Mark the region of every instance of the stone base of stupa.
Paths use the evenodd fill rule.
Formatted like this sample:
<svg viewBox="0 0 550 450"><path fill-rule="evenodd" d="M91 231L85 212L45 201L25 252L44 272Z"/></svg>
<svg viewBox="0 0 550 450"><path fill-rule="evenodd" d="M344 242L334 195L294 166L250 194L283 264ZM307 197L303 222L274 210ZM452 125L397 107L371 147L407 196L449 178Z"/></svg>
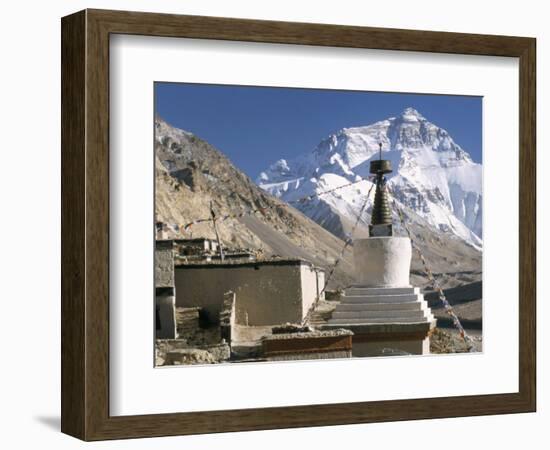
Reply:
<svg viewBox="0 0 550 450"><path fill-rule="evenodd" d="M346 290L339 303L324 328L344 328L353 332L352 351L353 356L375 356L411 354L420 355L429 354L429 337L437 322L418 288L413 287L391 288L376 288L360 286L352 286Z"/></svg>
<svg viewBox="0 0 550 450"><path fill-rule="evenodd" d="M409 281L412 250L410 239L406 237L382 236L354 240L354 256L357 284L347 289L328 322L326 328L343 328L354 332L352 352L354 356L372 356L429 353L429 337L436 323L431 311L418 288L411 286Z"/></svg>

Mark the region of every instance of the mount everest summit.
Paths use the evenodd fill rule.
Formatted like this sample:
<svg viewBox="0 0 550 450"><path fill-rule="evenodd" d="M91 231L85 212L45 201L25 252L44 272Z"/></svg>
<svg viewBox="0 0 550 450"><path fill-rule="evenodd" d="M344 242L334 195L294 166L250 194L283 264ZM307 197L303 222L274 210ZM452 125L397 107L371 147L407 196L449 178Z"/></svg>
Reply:
<svg viewBox="0 0 550 450"><path fill-rule="evenodd" d="M438 234L453 236L477 249L482 248L482 166L471 159L470 155L455 142L447 131L430 122L413 108L407 108L400 115L365 126L343 129L323 140L313 151L289 160L280 159L258 175L256 182L261 188L284 201L289 202L336 188L358 180L357 184L293 204L306 215L339 237L346 238L355 222L371 184L368 180L370 160L379 159L379 142L382 146L382 159L390 159L394 172L388 175L388 186L407 221L417 228L430 229ZM372 191L366 215L361 217L356 235L365 235L374 196Z"/></svg>

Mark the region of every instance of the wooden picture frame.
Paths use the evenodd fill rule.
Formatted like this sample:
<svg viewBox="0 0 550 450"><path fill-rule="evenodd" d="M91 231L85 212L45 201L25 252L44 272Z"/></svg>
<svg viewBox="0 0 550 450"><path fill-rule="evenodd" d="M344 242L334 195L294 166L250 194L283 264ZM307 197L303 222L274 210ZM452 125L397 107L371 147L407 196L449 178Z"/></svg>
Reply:
<svg viewBox="0 0 550 450"><path fill-rule="evenodd" d="M86 10L62 18L62 352L62 409L61 428L64 433L86 440L130 438L406 420L525 412L535 411L536 403L536 158L535 82L536 41L532 38L344 26L99 10ZM131 416L109 416L109 38L110 34L122 34L341 47L512 57L519 57L520 191L519 214L521 218L519 232L519 391L514 393L365 402Z"/></svg>

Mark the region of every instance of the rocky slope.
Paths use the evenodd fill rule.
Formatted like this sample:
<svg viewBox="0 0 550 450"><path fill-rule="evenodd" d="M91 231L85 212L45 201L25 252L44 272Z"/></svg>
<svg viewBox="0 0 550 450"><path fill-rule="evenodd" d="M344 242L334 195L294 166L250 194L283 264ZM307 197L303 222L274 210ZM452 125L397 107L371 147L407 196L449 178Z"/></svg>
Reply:
<svg viewBox="0 0 550 450"><path fill-rule="evenodd" d="M155 124L156 180L156 220L169 224L186 224L194 220L210 217L210 201L219 217L228 215L235 216L245 213L242 217L231 217L217 223L221 239L226 247L254 249L266 257L275 255L307 259L320 267L329 268L338 256L344 244L341 240L293 208L262 190L242 172L235 167L223 154L205 141L190 133L172 127L158 117ZM169 236L178 238L201 237L215 238L211 222L194 224L189 230L169 230ZM331 283L332 288L352 282L352 253L348 249ZM246 213L263 207L264 212Z"/></svg>

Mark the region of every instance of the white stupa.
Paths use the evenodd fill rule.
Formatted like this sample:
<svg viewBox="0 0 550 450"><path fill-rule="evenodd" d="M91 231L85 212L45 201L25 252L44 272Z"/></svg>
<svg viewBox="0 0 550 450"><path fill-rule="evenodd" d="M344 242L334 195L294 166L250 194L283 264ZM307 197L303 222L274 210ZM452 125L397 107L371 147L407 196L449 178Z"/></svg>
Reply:
<svg viewBox="0 0 550 450"><path fill-rule="evenodd" d="M385 183L385 174L391 172L390 161L380 159L371 162L370 172L376 175L376 189L369 238L354 240L354 259L357 283L346 290L328 322L327 328L344 328L353 331L353 356L372 356L410 354L429 354L429 337L436 321L419 288L410 285L410 273L412 253L411 240L407 237L394 237L390 210Z"/></svg>

